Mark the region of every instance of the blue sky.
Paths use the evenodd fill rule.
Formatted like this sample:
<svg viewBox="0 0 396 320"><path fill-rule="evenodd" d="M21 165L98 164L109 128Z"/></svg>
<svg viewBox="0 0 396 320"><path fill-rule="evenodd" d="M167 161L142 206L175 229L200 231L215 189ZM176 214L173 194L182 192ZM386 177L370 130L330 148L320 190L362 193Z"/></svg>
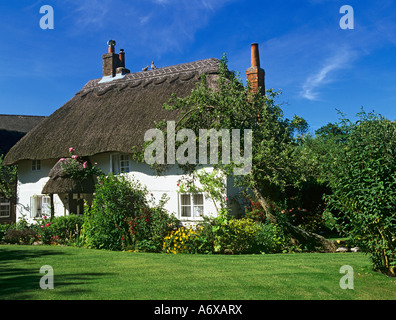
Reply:
<svg viewBox="0 0 396 320"><path fill-rule="evenodd" d="M126 53L126 67L136 73L154 60L157 67L161 67L208 58L220 58L223 53L227 54L230 69L240 72L241 76L245 80L245 71L250 65L250 43L259 42L261 65L266 70L266 87L284 92L278 100L288 118L296 114L306 119L312 131L339 118L336 108L345 113L351 118L363 108L368 111L373 110L392 120L396 119L396 1L316 0L243 1L239 0L74 0L10 1L0 0L0 32L2 43L0 54L0 114L49 115L70 99L91 79L101 78L101 55L107 51L106 40L113 39L117 40L116 52L122 47ZM39 12L42 5L51 5L54 10L54 30L41 30L39 23L43 15ZM345 4L354 8L354 29L341 30L339 23L342 16L340 9Z"/></svg>

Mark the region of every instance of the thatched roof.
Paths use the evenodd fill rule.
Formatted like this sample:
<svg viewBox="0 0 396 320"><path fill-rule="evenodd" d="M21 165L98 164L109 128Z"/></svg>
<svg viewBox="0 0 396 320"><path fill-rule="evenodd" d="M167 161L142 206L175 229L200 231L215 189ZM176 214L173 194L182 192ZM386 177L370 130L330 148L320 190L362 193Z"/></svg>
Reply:
<svg viewBox="0 0 396 320"><path fill-rule="evenodd" d="M29 131L32 129L46 117L42 116L37 116L15 115L5 115L1 114L0 117L0 154L6 154L11 148L14 145Z"/></svg>
<svg viewBox="0 0 396 320"><path fill-rule="evenodd" d="M95 189L95 182L92 176L81 181L79 180L73 179L66 174L63 168L62 163L64 161L70 161L70 158L65 160L60 160L54 165L49 174L50 179L48 181L45 185L42 191L42 194L50 194L73 193L93 193Z"/></svg>
<svg viewBox="0 0 396 320"><path fill-rule="evenodd" d="M149 129L154 128L154 121L167 120L175 120L176 114L162 109L163 104L167 102L173 93L181 97L187 96L195 86L201 74L217 74L219 63L219 59L207 59L204 60L129 74L120 79L116 79L110 82L104 82L99 79L89 81L73 98L38 125L19 141L10 151L4 160L4 164L14 164L21 160L28 159L56 159L67 156L68 147L74 147L78 156L91 156L95 154L106 152L115 152L130 153L133 146L141 146L144 141L144 133Z"/></svg>

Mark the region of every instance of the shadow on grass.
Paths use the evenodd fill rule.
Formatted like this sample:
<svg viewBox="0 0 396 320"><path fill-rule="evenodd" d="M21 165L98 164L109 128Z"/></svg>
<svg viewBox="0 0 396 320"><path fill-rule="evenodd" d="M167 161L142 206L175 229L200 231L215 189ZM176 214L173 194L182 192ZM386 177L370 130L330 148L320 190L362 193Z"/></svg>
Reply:
<svg viewBox="0 0 396 320"><path fill-rule="evenodd" d="M40 299L44 290L40 288L40 280L45 274L40 273L39 269L30 267L35 263L29 260L46 256L65 255L69 254L56 250L24 250L19 248L15 250L5 249L0 249L0 300L5 300L10 299L17 300ZM91 272L89 273L76 273L54 274L54 286L57 290L52 292L55 297L57 292L63 296L74 296L86 293L93 290L87 289L89 283L95 281L99 278L111 275L110 273L99 273ZM28 266L26 268L22 268L25 264Z"/></svg>

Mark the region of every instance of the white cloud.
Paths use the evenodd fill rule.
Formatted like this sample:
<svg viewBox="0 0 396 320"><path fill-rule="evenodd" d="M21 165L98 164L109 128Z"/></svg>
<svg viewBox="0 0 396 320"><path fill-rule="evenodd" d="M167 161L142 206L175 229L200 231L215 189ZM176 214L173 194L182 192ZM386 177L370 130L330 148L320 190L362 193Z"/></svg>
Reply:
<svg viewBox="0 0 396 320"><path fill-rule="evenodd" d="M322 67L315 73L308 76L302 87L301 96L309 100L319 100L319 91L321 87L328 83L332 81L331 75L337 71L348 67L353 60L355 55L352 51L344 49L338 51L328 59Z"/></svg>

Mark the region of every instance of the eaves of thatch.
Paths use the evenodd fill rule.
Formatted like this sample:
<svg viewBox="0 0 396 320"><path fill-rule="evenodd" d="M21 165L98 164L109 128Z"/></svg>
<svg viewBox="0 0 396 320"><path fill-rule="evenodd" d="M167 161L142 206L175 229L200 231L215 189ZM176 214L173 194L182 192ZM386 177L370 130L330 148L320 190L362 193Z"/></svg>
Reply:
<svg viewBox="0 0 396 320"><path fill-rule="evenodd" d="M15 115L8 115L2 114L0 117L0 155L5 154L10 150L12 146L16 144L24 135L38 124L46 117L42 116L37 116Z"/></svg>
<svg viewBox="0 0 396 320"><path fill-rule="evenodd" d="M173 93L181 97L185 97L194 89L202 74L215 75L218 71L219 59L207 59L188 63L134 73L127 74L122 78L104 82L99 79L91 80L69 101L29 132L9 151L4 160L4 164L10 165L17 163L22 160L55 159L68 156L68 148L73 146L79 156L90 156L105 152L112 152L131 153L133 147L142 145L144 141L144 135L147 130L155 127L154 123L163 120L176 120L176 113L163 110L162 105L167 102Z"/></svg>
<svg viewBox="0 0 396 320"><path fill-rule="evenodd" d="M64 170L62 164L62 160L59 160L50 171L49 175L49 179L42 190L42 194L51 194L74 193L80 194L83 193L93 193L95 189L96 182L94 177L90 176L82 180L74 179L67 175ZM70 162L70 159L66 159L65 162Z"/></svg>

